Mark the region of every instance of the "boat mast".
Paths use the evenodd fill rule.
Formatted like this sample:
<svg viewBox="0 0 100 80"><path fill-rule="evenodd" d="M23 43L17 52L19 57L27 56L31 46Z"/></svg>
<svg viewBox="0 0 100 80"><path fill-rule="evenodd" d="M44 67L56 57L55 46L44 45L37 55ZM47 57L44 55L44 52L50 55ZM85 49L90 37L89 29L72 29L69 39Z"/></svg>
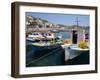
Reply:
<svg viewBox="0 0 100 80"><path fill-rule="evenodd" d="M76 21L77 31L78 29L79 24L80 20L79 22L78 17L76 17L76 20L75 23Z"/></svg>

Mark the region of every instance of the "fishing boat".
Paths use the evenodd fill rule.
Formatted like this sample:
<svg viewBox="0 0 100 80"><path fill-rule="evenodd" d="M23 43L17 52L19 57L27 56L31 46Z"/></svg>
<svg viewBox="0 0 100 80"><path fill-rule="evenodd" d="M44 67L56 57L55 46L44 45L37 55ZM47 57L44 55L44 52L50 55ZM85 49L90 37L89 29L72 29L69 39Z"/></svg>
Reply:
<svg viewBox="0 0 100 80"><path fill-rule="evenodd" d="M34 42L35 43L36 42L49 43L49 42L54 43L61 43L61 39L60 41L61 37L60 35L56 35L56 33L54 32L49 31L44 33L42 32L33 32L29 34L28 35L26 39L26 40L30 42Z"/></svg>
<svg viewBox="0 0 100 80"><path fill-rule="evenodd" d="M71 46L70 47L70 59L72 59L80 55L80 54L84 54L89 53L89 48L82 49L82 48L77 47L77 45L73 45Z"/></svg>
<svg viewBox="0 0 100 80"><path fill-rule="evenodd" d="M31 37L27 37L26 40L26 41L31 42L40 42L40 39L35 39Z"/></svg>
<svg viewBox="0 0 100 80"><path fill-rule="evenodd" d="M27 45L28 48L26 49L30 48L29 49L29 51L27 50L26 55L26 67L41 66L49 66L47 65L51 66L50 65L54 66L58 64L59 65L65 64L64 63L64 51L61 47L60 45L53 45L49 46L45 45L45 46L34 45L30 44L32 45Z"/></svg>
<svg viewBox="0 0 100 80"><path fill-rule="evenodd" d="M31 37L35 39L41 38L45 38L44 37L41 33L37 32L33 32L29 34L28 33L28 37Z"/></svg>
<svg viewBox="0 0 100 80"><path fill-rule="evenodd" d="M89 48L85 48L83 49L78 47L77 44L65 44L61 45L62 47L65 51L65 61L74 59L75 58L82 54L89 54Z"/></svg>

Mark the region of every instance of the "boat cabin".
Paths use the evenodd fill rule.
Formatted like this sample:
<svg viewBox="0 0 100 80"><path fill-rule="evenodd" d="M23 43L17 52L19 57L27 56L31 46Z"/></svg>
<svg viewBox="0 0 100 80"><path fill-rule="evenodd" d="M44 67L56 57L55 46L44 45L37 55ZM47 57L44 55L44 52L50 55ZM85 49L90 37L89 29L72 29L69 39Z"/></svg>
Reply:
<svg viewBox="0 0 100 80"><path fill-rule="evenodd" d="M41 33L37 32L34 32L30 34L29 33L28 37L37 38L44 38Z"/></svg>

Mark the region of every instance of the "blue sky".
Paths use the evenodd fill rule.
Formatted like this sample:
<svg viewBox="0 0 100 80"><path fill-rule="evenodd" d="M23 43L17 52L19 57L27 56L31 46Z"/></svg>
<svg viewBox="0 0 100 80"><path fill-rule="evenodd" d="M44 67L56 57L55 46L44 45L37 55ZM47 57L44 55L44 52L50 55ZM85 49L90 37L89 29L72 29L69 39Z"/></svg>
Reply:
<svg viewBox="0 0 100 80"><path fill-rule="evenodd" d="M77 23L76 24L77 17L79 21L79 25L82 26L89 26L89 15L82 15L76 14L78 15L74 14L60 14L56 13L58 14L50 13L40 13L30 12L26 12L26 15L28 15L40 18L48 21L52 23L58 24L71 25L76 25Z"/></svg>

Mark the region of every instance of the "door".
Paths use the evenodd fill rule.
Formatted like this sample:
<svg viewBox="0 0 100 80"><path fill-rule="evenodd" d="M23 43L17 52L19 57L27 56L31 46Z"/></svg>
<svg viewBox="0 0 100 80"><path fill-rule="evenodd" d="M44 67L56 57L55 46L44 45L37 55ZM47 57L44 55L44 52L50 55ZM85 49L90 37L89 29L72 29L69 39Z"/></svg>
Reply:
<svg viewBox="0 0 100 80"><path fill-rule="evenodd" d="M72 40L73 44L77 44L77 31L74 30L72 33Z"/></svg>

